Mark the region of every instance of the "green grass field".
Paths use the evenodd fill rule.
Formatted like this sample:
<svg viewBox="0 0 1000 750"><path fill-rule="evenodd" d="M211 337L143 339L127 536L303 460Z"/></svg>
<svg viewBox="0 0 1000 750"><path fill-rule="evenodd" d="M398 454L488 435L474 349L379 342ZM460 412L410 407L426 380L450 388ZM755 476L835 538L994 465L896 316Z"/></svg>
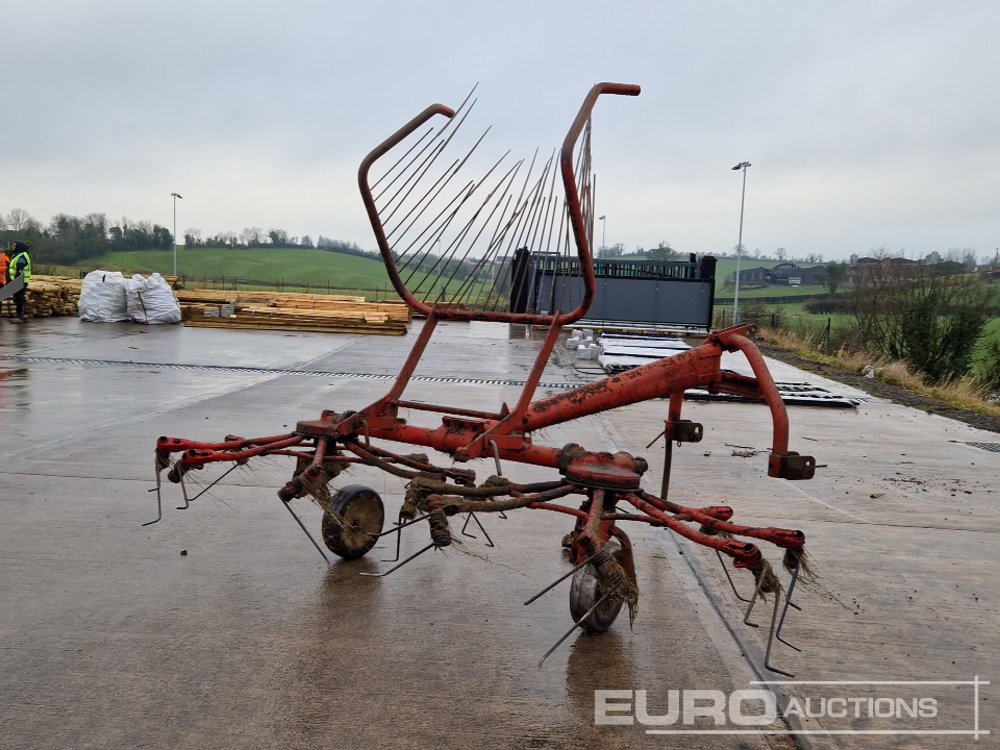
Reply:
<svg viewBox="0 0 1000 750"><path fill-rule="evenodd" d="M389 285L389 279L382 262L372 259L314 249L265 249L231 250L213 248L197 249L179 248L177 254L177 274L191 280L213 279L237 279L288 284L361 289L378 289ZM131 251L106 254L79 264L80 268L127 271L146 274L158 272L166 276L173 273L173 254L169 251Z"/></svg>
<svg viewBox="0 0 1000 750"><path fill-rule="evenodd" d="M314 249L267 249L231 250L215 248L189 249L181 247L177 253L177 272L188 281L188 286L196 285L213 286L238 284L249 287L252 282L262 282L266 286L298 286L335 291L390 289L389 278L380 260ZM169 251L127 251L111 253L77 264L77 268L84 271L97 269L147 274L154 272L169 276L173 270L173 254ZM805 297L825 293L824 287L772 287L741 290L741 297ZM735 271L736 259L725 258L719 261L717 272L719 281ZM758 261L743 258L741 267L745 269L761 266L773 267L778 261ZM717 296L731 296L733 287L723 288L721 284L717 288Z"/></svg>
<svg viewBox="0 0 1000 750"><path fill-rule="evenodd" d="M230 250L214 248L198 249L178 248L177 269L187 287L254 289L258 288L341 293L356 293L367 292L369 297L390 298L396 296L381 260L315 249L252 249ZM169 251L132 251L111 253L91 259L76 265L82 272L97 269L130 273L171 275L173 271L173 254ZM431 293L425 274L417 272L407 287L422 297ZM448 284L449 291L457 293L463 282L454 280ZM401 270L401 275L406 281L408 272Z"/></svg>

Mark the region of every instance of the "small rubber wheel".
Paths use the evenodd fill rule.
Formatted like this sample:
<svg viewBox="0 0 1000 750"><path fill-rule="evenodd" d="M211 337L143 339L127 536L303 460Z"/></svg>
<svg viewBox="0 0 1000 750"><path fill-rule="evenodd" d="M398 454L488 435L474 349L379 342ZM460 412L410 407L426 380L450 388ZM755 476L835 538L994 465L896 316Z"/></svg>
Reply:
<svg viewBox="0 0 1000 750"><path fill-rule="evenodd" d="M572 578L570 592L570 611L574 621L580 622L582 628L585 632L593 634L605 632L613 623L622 609L623 600L612 597L608 598L584 620L580 620L603 595L600 591L597 574L592 564L588 564L575 572ZM606 548L620 564L622 560L622 551L617 542L610 542Z"/></svg>
<svg viewBox="0 0 1000 750"><path fill-rule="evenodd" d="M384 522L384 507L380 495L369 487L360 485L351 485L340 489L331 499L332 513L324 512L322 520L322 533L325 544L333 552L344 559L356 559L361 557L374 547Z"/></svg>

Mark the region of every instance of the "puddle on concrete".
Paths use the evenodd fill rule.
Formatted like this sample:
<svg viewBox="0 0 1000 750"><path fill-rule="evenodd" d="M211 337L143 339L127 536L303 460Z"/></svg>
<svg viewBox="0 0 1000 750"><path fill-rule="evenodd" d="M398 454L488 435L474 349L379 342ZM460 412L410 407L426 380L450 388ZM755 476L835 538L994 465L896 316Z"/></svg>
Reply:
<svg viewBox="0 0 1000 750"><path fill-rule="evenodd" d="M30 402L26 399L28 392L29 370L25 368L12 368L8 369L0 368L0 409L4 410L13 409L22 409L30 406Z"/></svg>

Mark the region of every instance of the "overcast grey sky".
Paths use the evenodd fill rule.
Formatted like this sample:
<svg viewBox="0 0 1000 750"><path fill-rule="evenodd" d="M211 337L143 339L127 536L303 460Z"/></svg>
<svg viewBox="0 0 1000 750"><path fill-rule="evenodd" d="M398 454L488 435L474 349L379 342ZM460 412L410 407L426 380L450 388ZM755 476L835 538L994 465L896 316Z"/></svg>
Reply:
<svg viewBox="0 0 1000 750"><path fill-rule="evenodd" d="M0 8L5 41L1 213L21 207L45 223L57 212L146 219L172 227L171 191L179 191L177 230L198 227L205 235L252 226L347 240L376 249L355 184L358 163L371 147L433 101L455 106L478 81L477 119L492 125L491 152L526 155L558 145L589 87L598 80L638 83L643 95L602 99L595 115L594 163L598 179L598 212L606 215L607 243L649 247L664 239L683 251L720 252L737 244L741 183L733 164L749 160L744 233L745 248L842 258L882 246L915 255L966 247L991 257L1000 245L1000 42L1000 2L989 0L740 1L492 2L429 0L418 2L264 0L4 0Z"/></svg>

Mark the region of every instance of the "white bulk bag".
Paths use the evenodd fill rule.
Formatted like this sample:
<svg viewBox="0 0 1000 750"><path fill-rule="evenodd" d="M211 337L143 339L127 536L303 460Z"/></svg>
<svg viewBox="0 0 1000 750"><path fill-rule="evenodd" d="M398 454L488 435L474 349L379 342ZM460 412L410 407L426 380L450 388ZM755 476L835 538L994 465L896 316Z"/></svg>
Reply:
<svg viewBox="0 0 1000 750"><path fill-rule="evenodd" d="M154 273L147 280L140 275L134 275L127 283L127 309L132 321L148 324L171 324L181 322L181 312L179 304L170 286L159 273Z"/></svg>
<svg viewBox="0 0 1000 750"><path fill-rule="evenodd" d="M126 281L120 272L108 272L100 270L95 270L88 273L83 280L78 305L79 317L86 322L121 322L130 320L126 302Z"/></svg>

